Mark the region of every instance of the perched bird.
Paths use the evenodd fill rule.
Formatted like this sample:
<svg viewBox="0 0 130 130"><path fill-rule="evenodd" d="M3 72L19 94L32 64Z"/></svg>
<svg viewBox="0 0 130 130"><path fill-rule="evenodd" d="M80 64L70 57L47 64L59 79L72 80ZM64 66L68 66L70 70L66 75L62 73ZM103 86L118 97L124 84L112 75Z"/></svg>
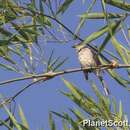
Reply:
<svg viewBox="0 0 130 130"><path fill-rule="evenodd" d="M93 67L97 67L97 66L101 65L101 61L100 63L97 53L98 52L96 52L92 49L83 44L79 44L72 46L72 47L76 49L78 56L79 61L81 65L81 68ZM109 91L105 84L105 83L101 75L101 70L99 69L97 69L92 71L84 70L83 71L83 72L85 76L86 80L88 80L88 73L94 72L100 80L102 82L106 96L107 95L109 94Z"/></svg>
<svg viewBox="0 0 130 130"><path fill-rule="evenodd" d="M80 62L82 68L93 67L97 67L95 66L101 65L101 64L95 51L88 47L86 47L86 46L81 44L81 46L79 43L78 45L74 45L73 48L75 48L77 52L78 56L78 58ZM84 70L84 72L83 70L86 80L88 80L88 73L93 71ZM96 70L94 71L97 76L99 76L100 72L99 68L98 70Z"/></svg>

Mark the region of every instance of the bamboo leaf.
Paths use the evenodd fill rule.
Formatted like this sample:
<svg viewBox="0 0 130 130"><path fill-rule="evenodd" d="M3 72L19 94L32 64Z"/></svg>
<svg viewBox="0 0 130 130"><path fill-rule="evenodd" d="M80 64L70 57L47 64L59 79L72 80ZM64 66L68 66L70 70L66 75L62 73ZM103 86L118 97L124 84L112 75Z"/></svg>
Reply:
<svg viewBox="0 0 130 130"><path fill-rule="evenodd" d="M42 24L42 26L45 26L46 25L50 27L52 26L50 19L47 17L43 15L45 14L41 14L37 16L36 19L38 23Z"/></svg>
<svg viewBox="0 0 130 130"><path fill-rule="evenodd" d="M4 56L3 59L4 59L10 63L15 65L16 64L15 60L13 60L7 55L8 56Z"/></svg>
<svg viewBox="0 0 130 130"><path fill-rule="evenodd" d="M119 107L119 119L122 120L123 114L123 109L121 101L120 100Z"/></svg>
<svg viewBox="0 0 130 130"><path fill-rule="evenodd" d="M3 35L10 37L12 34L12 33L1 27L0 28L0 33Z"/></svg>
<svg viewBox="0 0 130 130"><path fill-rule="evenodd" d="M70 5L74 0L65 0L64 2L59 8L56 14L62 13L62 14L67 10Z"/></svg>
<svg viewBox="0 0 130 130"><path fill-rule="evenodd" d="M117 109L116 100L117 99L113 98L112 101L114 112L115 113L117 113Z"/></svg>
<svg viewBox="0 0 130 130"><path fill-rule="evenodd" d="M94 12L92 13L85 13L81 15L80 16L79 14L80 18L91 19L105 19L105 14L104 13L100 13ZM111 13L107 13L109 14L106 14L109 19L113 19L120 18L124 16L123 14Z"/></svg>
<svg viewBox="0 0 130 130"><path fill-rule="evenodd" d="M56 130L55 122L54 121L52 117L52 115L53 114L49 113L49 121L51 130Z"/></svg>
<svg viewBox="0 0 130 130"><path fill-rule="evenodd" d="M98 31L93 33L85 38L84 42L81 44L87 44L98 38L104 34L108 31L108 26L106 26L102 28Z"/></svg>
<svg viewBox="0 0 130 130"><path fill-rule="evenodd" d="M122 0L104 0L106 3L118 8L122 9L126 11L130 11L130 4L125 1L125 2Z"/></svg>
<svg viewBox="0 0 130 130"><path fill-rule="evenodd" d="M105 49L104 48L104 52L109 55L113 58L117 60L119 60L119 57L117 56L112 52Z"/></svg>
<svg viewBox="0 0 130 130"><path fill-rule="evenodd" d="M79 99L83 98L81 96L75 88L73 84L62 78L62 79L65 84L71 91L78 99Z"/></svg>
<svg viewBox="0 0 130 130"><path fill-rule="evenodd" d="M64 117L65 116L67 120L71 125L74 130L80 130L79 127L79 126L78 122L73 120L73 118L72 118L66 113L64 113Z"/></svg>
<svg viewBox="0 0 130 130"><path fill-rule="evenodd" d="M110 25L111 28L108 29L110 29L110 33L109 31L106 37L103 42L99 48L99 53L101 53L104 49L107 44L111 38L115 33L121 22L122 21L118 21L115 25L111 27Z"/></svg>
<svg viewBox="0 0 130 130"><path fill-rule="evenodd" d="M128 28L128 36L130 39L130 28Z"/></svg>
<svg viewBox="0 0 130 130"><path fill-rule="evenodd" d="M33 12L35 12L36 9L37 11L36 7L35 0L32 0L31 3L30 3L27 5L29 10Z"/></svg>
<svg viewBox="0 0 130 130"><path fill-rule="evenodd" d="M11 66L6 64L1 64L0 62L0 67L4 68L5 69L11 71L18 72L15 68Z"/></svg>
<svg viewBox="0 0 130 130"><path fill-rule="evenodd" d="M47 63L47 71L53 70L52 69L52 65L51 64L54 53L54 50L52 50Z"/></svg>
<svg viewBox="0 0 130 130"><path fill-rule="evenodd" d="M120 75L120 74L113 70L109 69L107 71L110 76L114 79L116 80L114 81L116 81L122 86L128 89L129 91L128 86L130 83L130 81L129 81ZM101 57L99 57L100 61L102 64L106 64L107 63L103 61Z"/></svg>
<svg viewBox="0 0 130 130"><path fill-rule="evenodd" d="M79 23L76 29L75 34L78 34L81 28L81 26L82 28L86 20L85 18L81 18ZM89 6L86 12L86 14L90 13L96 2L96 0L93 0Z"/></svg>
<svg viewBox="0 0 130 130"><path fill-rule="evenodd" d="M56 112L52 112L52 113L61 118L65 120L70 124L71 124L72 128L75 130L79 130L79 126L78 122L76 122L66 113L65 113L62 115Z"/></svg>
<svg viewBox="0 0 130 130"><path fill-rule="evenodd" d="M67 127L67 123L64 119L62 120L63 128L65 130L69 130L68 125Z"/></svg>
<svg viewBox="0 0 130 130"><path fill-rule="evenodd" d="M66 120L66 117L63 115L59 113L52 111L50 112L57 116L61 118Z"/></svg>
<svg viewBox="0 0 130 130"><path fill-rule="evenodd" d="M7 40L0 40L0 46L10 45L9 44L11 43Z"/></svg>
<svg viewBox="0 0 130 130"><path fill-rule="evenodd" d="M4 107L10 118L14 125L17 129L18 130L22 130L21 126L20 126L15 118L12 114L5 105Z"/></svg>
<svg viewBox="0 0 130 130"><path fill-rule="evenodd" d="M100 109L99 109L101 112L103 117L104 116L107 120L109 118L110 112L110 101L108 97L103 96L99 90L97 88L95 82L94 84L93 82L92 87L95 93L98 98L99 101L99 105L98 105ZM104 110L104 112L101 111Z"/></svg>
<svg viewBox="0 0 130 130"><path fill-rule="evenodd" d="M118 74L114 71L110 70L108 70L108 72L111 76L113 78L122 86L126 88L128 88L128 84L130 84L130 82L123 78Z"/></svg>
<svg viewBox="0 0 130 130"><path fill-rule="evenodd" d="M85 39L82 43L83 44L87 44L98 38L103 35L107 32L109 32L109 26L111 27L113 29L117 24L117 22L113 22L109 24L111 25L107 26L109 25L107 25L103 27L99 30L93 33L87 37ZM118 20L118 22L119 22L119 21Z"/></svg>
<svg viewBox="0 0 130 130"><path fill-rule="evenodd" d="M23 125L24 124L19 123L18 123L22 130L30 130Z"/></svg>
<svg viewBox="0 0 130 130"><path fill-rule="evenodd" d="M42 0L39 0L39 3L40 13L44 13L44 8Z"/></svg>
<svg viewBox="0 0 130 130"><path fill-rule="evenodd" d="M85 115L84 117L78 109L70 109L71 112L75 115L78 120L78 122L80 122L84 120L85 119Z"/></svg>
<svg viewBox="0 0 130 130"><path fill-rule="evenodd" d="M26 129L29 129L29 126L26 119L21 107L20 105L19 107L19 114L22 121L22 123Z"/></svg>
<svg viewBox="0 0 130 130"><path fill-rule="evenodd" d="M122 46L121 43L120 44L114 36L112 36L112 43L116 49L116 50L123 61L124 63L128 64L128 61L126 57L125 52L127 55L127 49L126 51L125 47Z"/></svg>
<svg viewBox="0 0 130 130"><path fill-rule="evenodd" d="M64 59L56 65L53 69L54 72L56 70L63 65L68 59L69 58L66 58Z"/></svg>
<svg viewBox="0 0 130 130"><path fill-rule="evenodd" d="M98 115L102 116L101 115L98 110L99 109L101 108L99 107L98 107L95 101L90 97L85 94L75 87L70 83L69 84L67 80L67 83L65 83L68 88L70 89L71 93L66 93L62 92L62 94L63 94L69 98L74 102L81 108L90 115L100 116Z"/></svg>
<svg viewBox="0 0 130 130"><path fill-rule="evenodd" d="M54 67L59 61L61 57L58 57L54 59L53 60L50 65L53 69Z"/></svg>
<svg viewBox="0 0 130 130"><path fill-rule="evenodd" d="M30 38L29 37L26 32L21 29L23 28L19 26L21 25L18 25L12 22L13 23L11 23L13 27L17 30L20 35L28 41L29 41Z"/></svg>

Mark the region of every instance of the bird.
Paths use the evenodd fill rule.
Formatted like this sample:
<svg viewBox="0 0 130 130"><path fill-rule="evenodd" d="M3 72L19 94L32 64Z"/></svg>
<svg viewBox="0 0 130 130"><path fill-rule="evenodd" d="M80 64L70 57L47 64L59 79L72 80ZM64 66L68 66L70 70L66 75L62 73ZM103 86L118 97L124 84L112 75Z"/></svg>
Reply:
<svg viewBox="0 0 130 130"><path fill-rule="evenodd" d="M81 68L93 67L97 67L97 66L101 65L101 64L97 55L95 51L89 47L85 47L87 46L80 44L76 44L78 45L71 46L76 49L78 56L79 61L81 65ZM88 80L88 73L90 73L93 71L91 70L87 71L89 70L83 70L83 72L85 76L86 80ZM98 70L94 70L94 72L98 77L100 73L100 72L99 68Z"/></svg>
<svg viewBox="0 0 130 130"><path fill-rule="evenodd" d="M79 61L81 65L81 68L94 67L99 67L97 66L101 65L101 63L98 57L98 55L96 51L91 48L87 46L84 44L78 43L80 44L77 44L71 47L75 48L78 56ZM88 80L88 74L92 72L94 72L99 79L102 83L103 87L104 87L105 95L109 95L109 91L108 88L107 88L105 83L101 75L101 71L100 69L97 69L93 70L83 70L84 76L85 74L85 79Z"/></svg>

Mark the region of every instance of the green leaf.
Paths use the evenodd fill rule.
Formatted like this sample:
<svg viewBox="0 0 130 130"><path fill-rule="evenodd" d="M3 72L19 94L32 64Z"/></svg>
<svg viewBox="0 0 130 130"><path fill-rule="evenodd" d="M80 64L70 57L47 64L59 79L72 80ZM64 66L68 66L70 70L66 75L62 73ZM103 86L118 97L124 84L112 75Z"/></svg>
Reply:
<svg viewBox="0 0 130 130"><path fill-rule="evenodd" d="M102 9L106 20L107 15L106 17L107 14L106 11L106 2L105 4L104 0L101 1Z"/></svg>
<svg viewBox="0 0 130 130"><path fill-rule="evenodd" d="M3 124L4 127L8 128L8 130L13 130L12 127L8 124L9 123L0 118L0 125L1 123L0 128Z"/></svg>
<svg viewBox="0 0 130 130"><path fill-rule="evenodd" d="M46 25L50 27L52 26L51 22L49 18L41 14L37 16L36 19L38 23L42 24L42 26L45 26Z"/></svg>
<svg viewBox="0 0 130 130"><path fill-rule="evenodd" d="M24 31L23 31L21 26L16 24L12 22L11 25L12 23L12 25L22 37L28 41L29 41L30 37L29 39L29 35L26 35L28 34Z"/></svg>
<svg viewBox="0 0 130 130"><path fill-rule="evenodd" d="M44 8L42 0L39 0L39 3L40 13L44 13Z"/></svg>
<svg viewBox="0 0 130 130"><path fill-rule="evenodd" d="M63 14L74 0L65 0L64 2L59 8L56 14L62 13Z"/></svg>
<svg viewBox="0 0 130 130"><path fill-rule="evenodd" d="M53 69L54 72L56 70L63 65L68 59L69 58L66 58L64 59L57 64Z"/></svg>
<svg viewBox="0 0 130 130"><path fill-rule="evenodd" d="M62 94L63 94L69 98L74 102L81 108L90 115L96 115L94 116L101 115L98 110L99 108L100 110L100 108L93 99L94 98L92 98L88 96L84 93L82 92L74 86L74 85L63 79L63 80L68 88L70 89L71 93L66 93L62 92Z"/></svg>
<svg viewBox="0 0 130 130"><path fill-rule="evenodd" d="M71 91L78 99L81 99L82 98L78 91L76 90L74 85L66 80L62 78L62 79L65 84Z"/></svg>
<svg viewBox="0 0 130 130"><path fill-rule="evenodd" d="M32 0L31 3L30 3L27 5L29 10L33 12L37 10L36 7L35 0Z"/></svg>
<svg viewBox="0 0 130 130"><path fill-rule="evenodd" d="M1 34L6 36L9 37L13 34L12 33L1 27L0 28L0 32Z"/></svg>
<svg viewBox="0 0 130 130"><path fill-rule="evenodd" d="M107 44L111 38L115 33L121 22L120 20L111 28L110 29L110 30L107 35L103 42L99 48L99 53L101 53L104 49Z"/></svg>
<svg viewBox="0 0 130 130"><path fill-rule="evenodd" d="M112 43L114 47L115 47L117 52L125 64L129 64L127 58L126 57L126 53L128 56L127 51L127 50L122 44L121 46L121 42L120 44L117 39L113 36L112 37Z"/></svg>
<svg viewBox="0 0 130 130"><path fill-rule="evenodd" d="M129 81L123 77L118 74L120 73L118 73L114 70L108 69L107 71L111 77L117 81L120 85L128 89L129 91L128 86L130 83L130 81ZM99 57L100 58L100 62L103 64L106 64L106 62L101 59L103 58Z"/></svg>
<svg viewBox="0 0 130 130"><path fill-rule="evenodd" d="M117 113L117 109L116 100L114 97L112 100L113 108L115 115Z"/></svg>
<svg viewBox="0 0 130 130"><path fill-rule="evenodd" d="M78 122L74 121L73 118L72 118L66 113L65 113L62 115L56 112L52 112L52 113L61 118L65 120L71 125L74 130L79 130L79 126Z"/></svg>
<svg viewBox="0 0 130 130"><path fill-rule="evenodd" d="M128 28L128 36L130 39L130 28Z"/></svg>
<svg viewBox="0 0 130 130"><path fill-rule="evenodd" d="M53 114L49 113L49 121L51 130L56 130L55 122L54 121L52 117L52 115Z"/></svg>
<svg viewBox="0 0 130 130"><path fill-rule="evenodd" d="M82 28L86 20L86 18L81 18L79 23L76 29L75 34L78 34L81 28L81 26ZM92 9L96 2L96 0L93 0L89 6L86 12L87 15L89 12L91 12Z"/></svg>
<svg viewBox="0 0 130 130"><path fill-rule="evenodd" d="M19 71L17 70L13 67L9 65L5 64L1 64L0 62L0 67L1 67L7 70L17 72Z"/></svg>
<svg viewBox="0 0 130 130"><path fill-rule="evenodd" d="M52 69L52 65L51 64L54 53L54 50L52 50L47 63L47 71L53 70Z"/></svg>
<svg viewBox="0 0 130 130"><path fill-rule="evenodd" d="M52 111L50 112L57 116L61 118L66 120L66 117L63 115L59 113Z"/></svg>
<svg viewBox="0 0 130 130"><path fill-rule="evenodd" d="M112 22L112 24L111 22L109 26L107 25L102 28L99 30L86 37L84 41L83 40L82 44L87 44L98 38L107 32L109 32L109 28L110 26L112 31L113 29L113 27L114 29L117 24L117 22ZM119 22L119 21L118 20L118 22Z"/></svg>
<svg viewBox="0 0 130 130"><path fill-rule="evenodd" d="M104 13L100 13L95 12L91 13L85 13L81 15L78 15L82 18L89 19L105 19L105 14ZM124 16L123 14L111 13L107 13L109 14L106 14L109 19L120 18Z"/></svg>
<svg viewBox="0 0 130 130"><path fill-rule="evenodd" d="M3 57L1 57L10 63L12 64L16 64L15 60L11 59L8 55Z"/></svg>
<svg viewBox="0 0 130 130"><path fill-rule="evenodd" d="M113 58L117 60L119 60L119 57L117 56L112 52L105 49L104 48L104 52L109 55Z"/></svg>
<svg viewBox="0 0 130 130"><path fill-rule="evenodd" d="M17 19L18 17L14 12L13 13L11 8L7 10L6 9L4 16L5 14L5 21L3 22L8 23L12 21Z"/></svg>
<svg viewBox="0 0 130 130"><path fill-rule="evenodd" d="M29 126L23 112L21 107L19 105L19 114L22 121L22 125L23 124L25 128L29 129Z"/></svg>
<svg viewBox="0 0 130 130"><path fill-rule="evenodd" d="M67 123L64 119L62 120L63 128L65 130L69 130L68 125L67 127Z"/></svg>
<svg viewBox="0 0 130 130"><path fill-rule="evenodd" d="M84 117L78 109L70 109L71 112L75 115L78 120L78 122L80 122L84 120L85 119L85 115Z"/></svg>
<svg viewBox="0 0 130 130"><path fill-rule="evenodd" d="M79 125L77 121L74 121L74 119L70 117L67 113L64 113L64 117L65 116L67 120L71 125L74 130L80 130L79 127Z"/></svg>
<svg viewBox="0 0 130 130"><path fill-rule="evenodd" d="M130 11L130 4L125 1L125 2L122 0L104 0L106 3L118 8L128 11Z"/></svg>
<svg viewBox="0 0 130 130"><path fill-rule="evenodd" d="M108 72L112 77L113 78L122 86L126 88L128 88L128 84L130 84L130 82L119 75L119 74L112 70L108 70Z"/></svg>
<svg viewBox="0 0 130 130"><path fill-rule="evenodd" d="M29 130L29 128L26 128L23 124L19 123L18 123L22 130Z"/></svg>
<svg viewBox="0 0 130 130"><path fill-rule="evenodd" d="M0 40L0 46L10 45L9 44L11 43L7 40Z"/></svg>
<svg viewBox="0 0 130 130"><path fill-rule="evenodd" d="M10 118L14 125L17 129L18 130L22 130L21 126L19 124L13 115L8 109L5 105L4 107Z"/></svg>
<svg viewBox="0 0 130 130"><path fill-rule="evenodd" d="M122 120L123 114L123 109L121 101L120 100L119 107L119 119Z"/></svg>
<svg viewBox="0 0 130 130"><path fill-rule="evenodd" d="M58 62L59 64L59 61L61 57L57 57L57 58L54 59L54 57L50 64L50 68L53 69Z"/></svg>
<svg viewBox="0 0 130 130"><path fill-rule="evenodd" d="M103 96L99 90L98 89L95 83L94 84L93 82L92 87L95 93L98 98L99 102L98 107L99 105L99 109L102 114L102 115L105 119L109 119L110 111L110 101L108 97Z"/></svg>

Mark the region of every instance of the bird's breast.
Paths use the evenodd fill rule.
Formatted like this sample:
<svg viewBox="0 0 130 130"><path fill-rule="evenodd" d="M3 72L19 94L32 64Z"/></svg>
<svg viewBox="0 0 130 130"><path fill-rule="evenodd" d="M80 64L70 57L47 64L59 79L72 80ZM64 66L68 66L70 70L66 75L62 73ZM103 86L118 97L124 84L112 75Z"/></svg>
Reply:
<svg viewBox="0 0 130 130"><path fill-rule="evenodd" d="M94 55L90 49L89 48L85 48L83 49L78 53L78 57L81 64L81 65L85 67L86 66L95 66L95 64L96 64L94 59Z"/></svg>

